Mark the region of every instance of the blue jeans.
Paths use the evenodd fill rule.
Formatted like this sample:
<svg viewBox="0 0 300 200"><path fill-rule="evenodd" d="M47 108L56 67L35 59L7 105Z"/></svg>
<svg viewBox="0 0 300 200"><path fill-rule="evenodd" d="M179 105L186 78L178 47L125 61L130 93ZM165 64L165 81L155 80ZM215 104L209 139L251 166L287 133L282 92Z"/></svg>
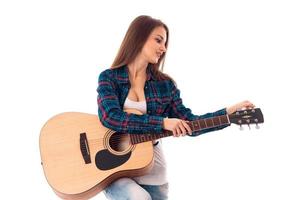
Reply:
<svg viewBox="0 0 300 200"><path fill-rule="evenodd" d="M108 186L104 191L104 193L107 198L111 200L167 200L168 198L168 183L167 183L163 185L141 185L129 178L120 178Z"/></svg>

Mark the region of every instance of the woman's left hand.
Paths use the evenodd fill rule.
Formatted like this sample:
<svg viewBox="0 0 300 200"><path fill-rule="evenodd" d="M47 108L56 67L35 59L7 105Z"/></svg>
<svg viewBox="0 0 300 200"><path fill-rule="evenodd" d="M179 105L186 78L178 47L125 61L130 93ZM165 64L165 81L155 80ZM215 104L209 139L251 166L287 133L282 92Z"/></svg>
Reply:
<svg viewBox="0 0 300 200"><path fill-rule="evenodd" d="M247 100L241 102L226 108L227 114L231 114L239 110L241 110L245 108L248 109L254 108L255 106L254 104Z"/></svg>

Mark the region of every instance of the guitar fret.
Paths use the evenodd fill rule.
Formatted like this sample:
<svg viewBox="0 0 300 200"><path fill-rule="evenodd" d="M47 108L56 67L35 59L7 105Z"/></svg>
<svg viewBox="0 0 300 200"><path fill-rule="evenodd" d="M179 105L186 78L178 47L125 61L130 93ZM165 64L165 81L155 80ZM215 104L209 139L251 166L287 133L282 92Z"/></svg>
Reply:
<svg viewBox="0 0 300 200"><path fill-rule="evenodd" d="M214 126L220 126L221 124L219 122L218 117L215 117L212 119Z"/></svg>
<svg viewBox="0 0 300 200"><path fill-rule="evenodd" d="M204 120L199 120L201 129L203 129L207 128L206 121Z"/></svg>
<svg viewBox="0 0 300 200"><path fill-rule="evenodd" d="M208 118L206 119L205 120L207 127L208 128L214 127L213 126L211 118Z"/></svg>
<svg viewBox="0 0 300 200"><path fill-rule="evenodd" d="M132 134L131 135L133 142L133 144L136 144L136 141L135 136L136 135Z"/></svg>
<svg viewBox="0 0 300 200"><path fill-rule="evenodd" d="M152 141L155 140L156 140L157 135L156 134L152 134Z"/></svg>
<svg viewBox="0 0 300 200"><path fill-rule="evenodd" d="M220 116L222 124L227 124L228 122L227 116Z"/></svg>
<svg viewBox="0 0 300 200"><path fill-rule="evenodd" d="M159 139L162 135L161 133L159 134L155 134L155 139Z"/></svg>
<svg viewBox="0 0 300 200"><path fill-rule="evenodd" d="M222 124L221 121L220 116L217 117L219 121L220 126Z"/></svg>
<svg viewBox="0 0 300 200"><path fill-rule="evenodd" d="M138 144L139 143L141 142L140 139L139 135L136 134L136 138Z"/></svg>
<svg viewBox="0 0 300 200"><path fill-rule="evenodd" d="M198 121L192 121L193 127L194 127L194 131L196 131L200 130L199 127Z"/></svg>
<svg viewBox="0 0 300 200"><path fill-rule="evenodd" d="M140 139L139 135L136 135L137 143L140 143L141 142Z"/></svg>
<svg viewBox="0 0 300 200"><path fill-rule="evenodd" d="M152 141L153 139L153 134L148 133L148 137L149 136L147 141Z"/></svg>
<svg viewBox="0 0 300 200"><path fill-rule="evenodd" d="M151 134L151 141L155 140L155 134Z"/></svg>
<svg viewBox="0 0 300 200"><path fill-rule="evenodd" d="M133 134L130 134L131 142L133 144L135 144L134 138Z"/></svg>
<svg viewBox="0 0 300 200"><path fill-rule="evenodd" d="M192 131L195 131L194 123L191 123L191 125L192 127L191 126Z"/></svg>
<svg viewBox="0 0 300 200"><path fill-rule="evenodd" d="M131 144L134 144L133 135L128 135L130 136L130 140Z"/></svg>
<svg viewBox="0 0 300 200"><path fill-rule="evenodd" d="M143 142L147 141L146 140L145 135L143 134L141 135L142 141Z"/></svg>
<svg viewBox="0 0 300 200"><path fill-rule="evenodd" d="M226 120L226 124L230 124L230 122L229 115L225 115L224 117Z"/></svg>

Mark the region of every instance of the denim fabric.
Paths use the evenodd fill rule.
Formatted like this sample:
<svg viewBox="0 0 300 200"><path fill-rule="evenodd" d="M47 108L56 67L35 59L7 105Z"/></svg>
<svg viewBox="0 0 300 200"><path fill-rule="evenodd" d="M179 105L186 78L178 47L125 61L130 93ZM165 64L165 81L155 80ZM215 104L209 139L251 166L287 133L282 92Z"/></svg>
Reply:
<svg viewBox="0 0 300 200"><path fill-rule="evenodd" d="M108 186L104 191L105 196L110 200L167 200L168 198L168 183L163 185L140 185L133 180L129 178L120 178Z"/></svg>

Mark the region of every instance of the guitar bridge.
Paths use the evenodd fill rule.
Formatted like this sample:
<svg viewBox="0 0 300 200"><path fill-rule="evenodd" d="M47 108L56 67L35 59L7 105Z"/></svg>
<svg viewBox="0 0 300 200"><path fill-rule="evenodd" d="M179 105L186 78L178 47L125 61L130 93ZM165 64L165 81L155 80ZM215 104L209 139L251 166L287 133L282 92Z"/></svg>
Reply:
<svg viewBox="0 0 300 200"><path fill-rule="evenodd" d="M86 135L86 133L81 133L80 136L80 148L83 158L85 162L85 164L87 164L91 163L91 160L89 147Z"/></svg>

